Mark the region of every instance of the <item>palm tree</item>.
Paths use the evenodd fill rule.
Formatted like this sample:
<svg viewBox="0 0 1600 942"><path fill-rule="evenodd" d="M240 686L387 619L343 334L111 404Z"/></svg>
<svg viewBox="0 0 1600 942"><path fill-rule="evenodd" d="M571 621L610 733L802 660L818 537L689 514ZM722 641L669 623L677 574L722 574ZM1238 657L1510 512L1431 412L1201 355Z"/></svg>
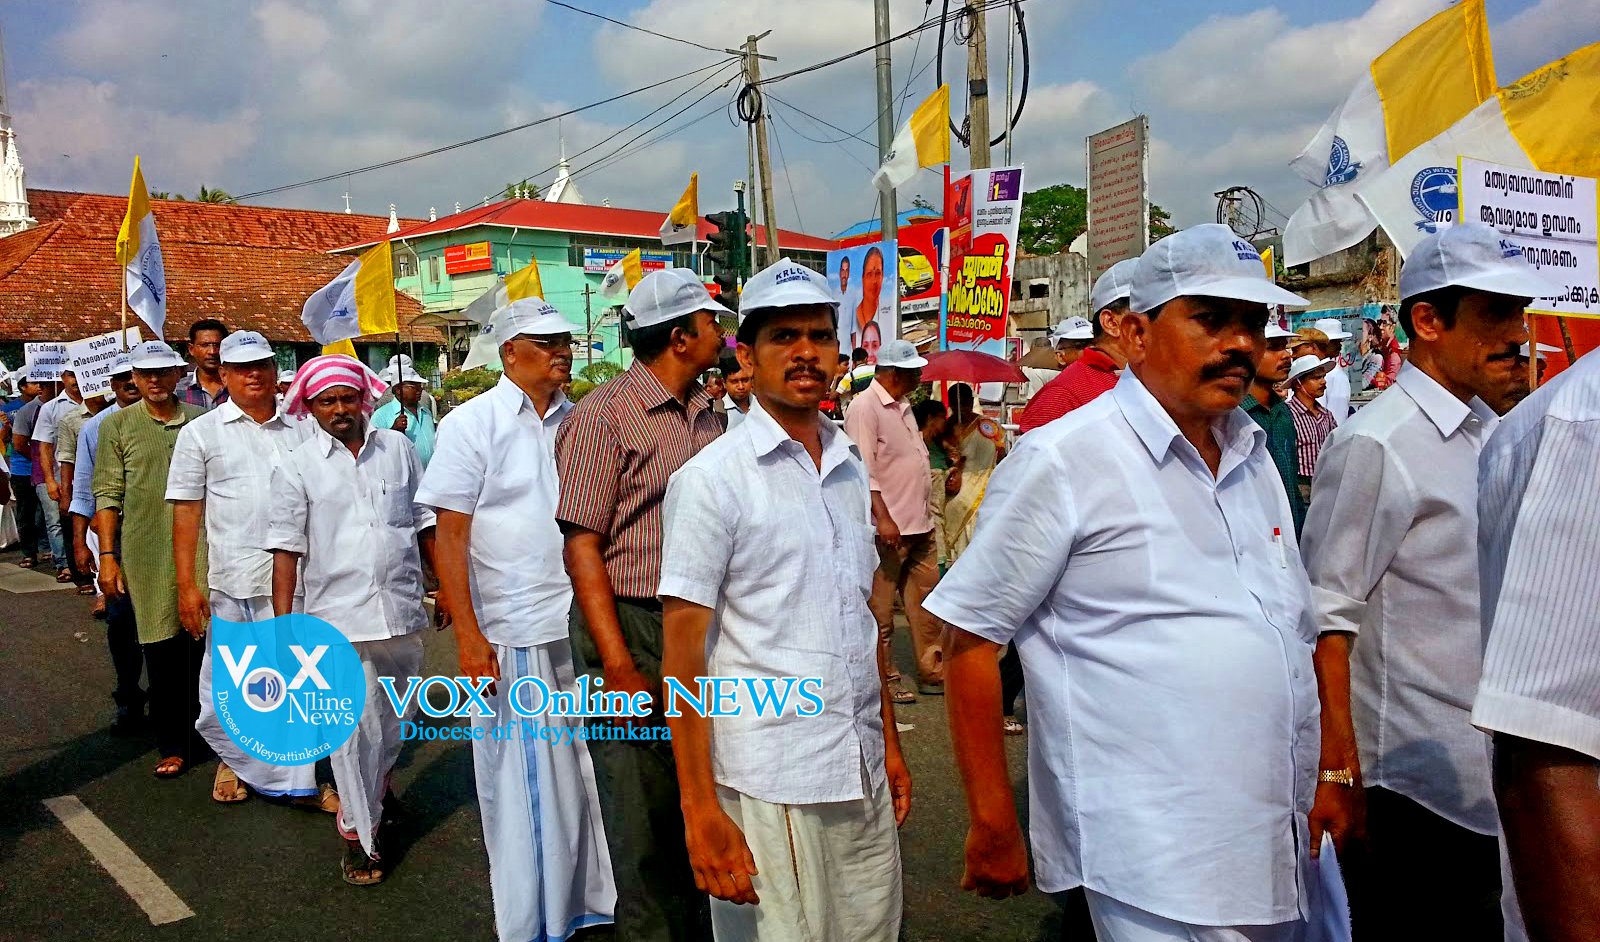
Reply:
<svg viewBox="0 0 1600 942"><path fill-rule="evenodd" d="M224 190L217 188L209 188L202 184L195 200L204 203L229 203L234 202L234 198Z"/></svg>

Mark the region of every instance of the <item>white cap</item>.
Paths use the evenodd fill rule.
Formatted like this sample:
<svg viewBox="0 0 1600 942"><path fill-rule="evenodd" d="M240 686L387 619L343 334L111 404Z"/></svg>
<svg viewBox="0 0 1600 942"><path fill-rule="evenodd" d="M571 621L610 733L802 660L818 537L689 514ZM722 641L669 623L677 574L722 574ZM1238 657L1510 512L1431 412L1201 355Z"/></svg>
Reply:
<svg viewBox="0 0 1600 942"><path fill-rule="evenodd" d="M1090 296L1089 313L1093 316L1117 301L1129 297L1138 260L1134 258L1117 262L1100 275L1094 284Z"/></svg>
<svg viewBox="0 0 1600 942"><path fill-rule="evenodd" d="M1287 379L1287 383L1292 383L1300 377L1334 362L1331 358L1322 358L1312 355L1306 355L1297 358L1293 361Z"/></svg>
<svg viewBox="0 0 1600 942"><path fill-rule="evenodd" d="M132 366L129 354L125 352L120 352L114 359L109 375L114 376L132 372Z"/></svg>
<svg viewBox="0 0 1600 942"><path fill-rule="evenodd" d="M1543 360L1548 360L1546 354L1553 353L1562 352L1562 348L1542 343L1537 343L1538 359ZM1530 345L1524 342L1520 349L1520 356L1526 359L1531 356Z"/></svg>
<svg viewBox="0 0 1600 942"><path fill-rule="evenodd" d="M1051 329L1049 335L1052 346L1064 341L1085 340L1093 340L1093 327L1090 321L1081 317L1074 316L1056 324Z"/></svg>
<svg viewBox="0 0 1600 942"><path fill-rule="evenodd" d="M1306 307L1310 302L1273 284L1267 277L1258 250L1223 225L1214 223L1195 226L1172 234L1152 244L1139 259L1132 281L1129 306L1136 312L1149 312L1178 297L1206 296L1292 307Z"/></svg>
<svg viewBox="0 0 1600 942"><path fill-rule="evenodd" d="M222 341L219 348L219 355L222 363L237 364L254 362L275 357L274 352L265 337L255 331L236 331L226 336Z"/></svg>
<svg viewBox="0 0 1600 942"><path fill-rule="evenodd" d="M167 344L158 340L150 340L133 347L129 354L131 368L152 370L188 366L187 362L181 357Z"/></svg>
<svg viewBox="0 0 1600 942"><path fill-rule="evenodd" d="M296 370L280 370L277 376L277 383L292 383L296 375Z"/></svg>
<svg viewBox="0 0 1600 942"><path fill-rule="evenodd" d="M653 326L699 311L721 312L727 310L713 300L698 275L686 268L670 268L647 273L632 290L624 307L626 324L633 329Z"/></svg>
<svg viewBox="0 0 1600 942"><path fill-rule="evenodd" d="M1296 334L1285 329L1281 325L1276 319L1269 318L1265 332L1265 339L1269 340L1296 337Z"/></svg>
<svg viewBox="0 0 1600 942"><path fill-rule="evenodd" d="M879 348L876 360L876 367L883 368L915 369L927 366L928 361L918 354L916 347L910 341L895 338L885 340Z"/></svg>
<svg viewBox="0 0 1600 942"><path fill-rule="evenodd" d="M1344 330L1341 321L1336 318L1325 318L1316 320L1312 326L1325 334L1329 341L1338 341L1351 338L1353 335Z"/></svg>
<svg viewBox="0 0 1600 942"><path fill-rule="evenodd" d="M739 305L741 315L760 309L823 304L837 310L839 302L833 295L824 276L785 257L754 274L742 289Z"/></svg>
<svg viewBox="0 0 1600 942"><path fill-rule="evenodd" d="M552 335L577 332L578 328L567 320L557 309L542 299L534 298L524 298L510 303L492 314L488 325L493 335L497 347L520 335ZM412 369L408 361L402 365L400 382L421 382L421 378L411 379L407 377L416 375Z"/></svg>
<svg viewBox="0 0 1600 942"><path fill-rule="evenodd" d="M1554 297L1566 294L1566 288L1530 266L1519 246L1505 239L1496 229L1483 223L1465 222L1448 227L1426 237L1415 246L1405 261L1399 278L1399 291L1402 302L1418 295L1451 286L1516 297Z"/></svg>

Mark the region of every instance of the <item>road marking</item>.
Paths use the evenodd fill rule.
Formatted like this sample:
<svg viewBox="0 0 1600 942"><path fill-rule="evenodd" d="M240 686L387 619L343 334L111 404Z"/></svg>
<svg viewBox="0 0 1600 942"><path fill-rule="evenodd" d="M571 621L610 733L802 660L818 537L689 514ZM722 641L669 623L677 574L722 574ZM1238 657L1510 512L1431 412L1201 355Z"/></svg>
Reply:
<svg viewBox="0 0 1600 942"><path fill-rule="evenodd" d="M172 923L196 914L118 837L74 795L46 799L42 802L84 846L146 913L154 925Z"/></svg>

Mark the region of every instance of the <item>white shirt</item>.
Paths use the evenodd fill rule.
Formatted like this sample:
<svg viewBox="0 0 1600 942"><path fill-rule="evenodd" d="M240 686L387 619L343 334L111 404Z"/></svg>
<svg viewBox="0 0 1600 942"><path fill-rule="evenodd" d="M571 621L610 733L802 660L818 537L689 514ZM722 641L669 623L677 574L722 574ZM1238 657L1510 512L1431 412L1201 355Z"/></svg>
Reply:
<svg viewBox="0 0 1600 942"><path fill-rule="evenodd" d="M1329 436L1321 453L1302 537L1321 631L1357 634L1351 656L1351 705L1364 783L1398 792L1460 826L1485 834L1499 833L1491 786L1487 736L1472 727L1470 713L1482 666L1477 545L1478 454L1498 418L1478 398L1464 404L1416 366L1405 363L1396 382Z"/></svg>
<svg viewBox="0 0 1600 942"><path fill-rule="evenodd" d="M1567 748L1600 760L1600 595L1600 403L1600 356L1590 353L1508 413L1489 441L1480 460L1479 541L1487 651L1471 719L1481 728Z"/></svg>
<svg viewBox="0 0 1600 942"><path fill-rule="evenodd" d="M272 556L267 547L269 523L272 513L272 475L291 450L307 439L307 427L278 411L260 425L229 399L211 411L185 424L178 436L170 465L166 496L168 501L204 501L209 588L235 599L248 599L271 595Z"/></svg>
<svg viewBox="0 0 1600 942"><path fill-rule="evenodd" d="M81 408L81 403L70 398L64 389L58 395L41 406L36 416L33 431L29 438L31 442L55 446L56 432L60 420L71 408Z"/></svg>
<svg viewBox="0 0 1600 942"><path fill-rule="evenodd" d="M1169 919L1204 925L1274 924L1303 918L1309 862L1307 817L1314 794L1320 740L1309 588L1296 546L1289 505L1260 427L1240 408L1217 420L1212 431L1223 452L1216 475L1130 369L1110 393L1027 435L991 477L972 542L924 605L936 617L999 644L1015 639L1029 695L1029 823L1039 889L1053 893L1079 885Z"/></svg>
<svg viewBox="0 0 1600 942"><path fill-rule="evenodd" d="M1022 371L1028 379L1023 391L1023 396L1025 401L1032 398L1041 388L1060 373L1060 369L1048 369L1032 367L1021 367Z"/></svg>
<svg viewBox="0 0 1600 942"><path fill-rule="evenodd" d="M423 470L414 448L402 433L369 425L359 457L352 456L348 448L316 425L305 442L295 448L272 475L272 516L267 549L302 553L305 612L335 625L352 642L382 640L422 630L426 623L417 535L436 523L432 509L413 503Z"/></svg>
<svg viewBox="0 0 1600 942"><path fill-rule="evenodd" d="M439 427L435 451L416 496L416 503L470 515L469 572L473 606L482 632L492 644L526 647L567 638L573 591L563 563L563 539L554 517L559 491L554 452L556 430L573 406L558 390L546 415L540 417L530 398L503 374L496 386L453 410Z"/></svg>
<svg viewBox="0 0 1600 942"><path fill-rule="evenodd" d="M725 395L721 401L727 418L727 430L731 431L746 419L746 410L741 410L731 395ZM754 404L753 395L747 402Z"/></svg>
<svg viewBox="0 0 1600 942"><path fill-rule="evenodd" d="M795 696L781 717L754 718L749 697L741 695L745 716L713 718L711 738L713 772L717 783L759 800L787 805L863 799L862 767L875 790L885 782L881 687L876 660L877 631L867 603L877 562L866 468L852 441L829 422L820 422L823 447L820 472L802 445L793 439L756 403L743 424L708 445L672 476L665 500L663 562L659 595L680 598L716 611L706 642L707 676L821 678L825 710L815 717L797 717Z"/></svg>
<svg viewBox="0 0 1600 942"><path fill-rule="evenodd" d="M1336 425L1342 424L1350 415L1351 386L1347 369L1337 364L1326 375L1326 386L1324 395L1317 400L1321 405L1332 413Z"/></svg>

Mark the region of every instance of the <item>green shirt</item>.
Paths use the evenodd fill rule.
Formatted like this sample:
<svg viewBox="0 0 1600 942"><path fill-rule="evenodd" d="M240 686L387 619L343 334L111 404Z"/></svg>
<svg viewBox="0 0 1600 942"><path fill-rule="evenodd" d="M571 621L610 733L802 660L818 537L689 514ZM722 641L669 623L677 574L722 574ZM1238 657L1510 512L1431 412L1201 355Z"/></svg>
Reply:
<svg viewBox="0 0 1600 942"><path fill-rule="evenodd" d="M1274 397L1271 407L1263 405L1248 393L1243 400L1242 407L1266 431L1266 448L1283 481L1297 536L1302 529L1307 509L1301 498L1298 485L1297 435L1292 414L1285 399Z"/></svg>
<svg viewBox="0 0 1600 942"><path fill-rule="evenodd" d="M56 460L58 465L76 462L76 450L79 433L91 414L86 406L79 405L76 409L70 410L58 419L56 442Z"/></svg>
<svg viewBox="0 0 1600 942"><path fill-rule="evenodd" d="M165 499L169 467L178 434L187 422L206 413L201 407L179 403L180 413L166 423L152 416L143 400L106 418L101 425L93 482L96 510L115 509L121 513L118 551L135 614L141 644L163 641L179 632L176 573L173 549L172 507ZM195 573L197 586L205 592L207 584L206 547L203 528L199 536Z"/></svg>

